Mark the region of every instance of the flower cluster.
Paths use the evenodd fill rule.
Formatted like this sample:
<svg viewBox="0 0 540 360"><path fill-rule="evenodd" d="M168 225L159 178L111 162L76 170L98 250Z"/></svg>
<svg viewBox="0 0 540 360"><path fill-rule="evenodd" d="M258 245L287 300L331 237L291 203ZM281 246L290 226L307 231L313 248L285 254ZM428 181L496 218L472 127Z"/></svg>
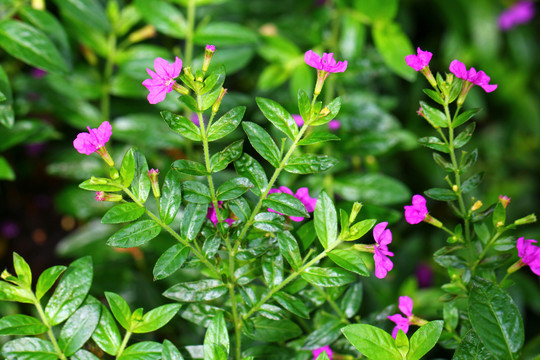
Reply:
<svg viewBox="0 0 540 360"><path fill-rule="evenodd" d="M290 188L281 185L278 189L274 188L269 191L268 194L277 193L285 193L293 196L302 202L305 207L307 212L313 212L316 205L317 199L310 197L309 193L309 189L306 187L299 188L294 194ZM300 222L305 219L302 217L290 216L291 221ZM272 209L268 208L268 211L278 213L281 215L284 215Z"/></svg>

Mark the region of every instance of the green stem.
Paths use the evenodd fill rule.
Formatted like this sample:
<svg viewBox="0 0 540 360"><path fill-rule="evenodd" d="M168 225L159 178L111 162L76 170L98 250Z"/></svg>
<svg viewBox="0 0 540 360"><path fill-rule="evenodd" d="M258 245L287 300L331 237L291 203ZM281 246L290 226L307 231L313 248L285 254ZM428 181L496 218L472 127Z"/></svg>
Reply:
<svg viewBox="0 0 540 360"><path fill-rule="evenodd" d="M471 270L474 274L474 271L482 260L490 248L500 236L501 234L502 236L502 232L497 232L489 241L486 245L482 252L476 260L472 267L471 266Z"/></svg>
<svg viewBox="0 0 540 360"><path fill-rule="evenodd" d="M185 63L187 66L191 66L193 50L193 39L195 19L195 11L196 7L195 0L189 0L187 10L187 24L185 46L184 52L185 56Z"/></svg>
<svg viewBox="0 0 540 360"><path fill-rule="evenodd" d="M35 299L34 304L43 323L47 328L47 333L57 353L57 356L62 360L67 360L66 356L65 356L60 348L52 331L52 327L47 318L39 301Z"/></svg>
<svg viewBox="0 0 540 360"><path fill-rule="evenodd" d="M108 38L108 51L103 75L102 82L101 110L102 121L109 121L110 117L110 84L113 71L116 54L116 50L117 40L115 33L111 32Z"/></svg>
<svg viewBox="0 0 540 360"><path fill-rule="evenodd" d="M507 272L505 276L503 277L499 283L500 286L511 274L512 273Z"/></svg>
<svg viewBox="0 0 540 360"><path fill-rule="evenodd" d="M314 287L318 292L324 296L326 300L338 315L341 321L346 322L344 323L350 324L345 313L341 310L334 300L332 299L330 295L318 286L314 286Z"/></svg>
<svg viewBox="0 0 540 360"><path fill-rule="evenodd" d="M121 345L119 351L117 352L116 359L120 358L120 357L125 349L129 340L131 336L132 332L128 331L127 331L125 335Z"/></svg>

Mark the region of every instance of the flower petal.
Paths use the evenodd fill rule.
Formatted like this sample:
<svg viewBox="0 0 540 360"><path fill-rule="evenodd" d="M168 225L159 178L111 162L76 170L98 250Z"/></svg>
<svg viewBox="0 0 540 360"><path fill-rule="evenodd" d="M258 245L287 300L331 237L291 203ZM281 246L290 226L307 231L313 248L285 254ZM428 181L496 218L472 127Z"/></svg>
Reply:
<svg viewBox="0 0 540 360"><path fill-rule="evenodd" d="M407 296L400 296L399 299L399 308L402 312L404 314L408 317L412 316L413 302L411 298Z"/></svg>
<svg viewBox="0 0 540 360"><path fill-rule="evenodd" d="M315 68L315 69L322 70L321 57L317 54L311 50L310 50L305 53L304 60L308 65Z"/></svg>
<svg viewBox="0 0 540 360"><path fill-rule="evenodd" d="M464 64L457 60L453 60L450 65L449 70L457 77L466 80L468 79L468 74L466 68Z"/></svg>

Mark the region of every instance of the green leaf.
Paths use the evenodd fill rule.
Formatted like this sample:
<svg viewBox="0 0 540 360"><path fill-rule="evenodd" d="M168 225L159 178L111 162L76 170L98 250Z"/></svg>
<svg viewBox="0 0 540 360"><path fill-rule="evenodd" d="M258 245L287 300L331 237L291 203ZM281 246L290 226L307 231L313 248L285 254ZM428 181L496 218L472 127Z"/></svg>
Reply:
<svg viewBox="0 0 540 360"><path fill-rule="evenodd" d="M106 214L102 218L101 222L105 224L116 224L126 222L130 222L136 220L140 217L145 213L145 208L140 206L135 203L121 203L108 210Z"/></svg>
<svg viewBox="0 0 540 360"><path fill-rule="evenodd" d="M296 297L283 291L279 291L274 294L273 297L276 302L280 304L283 308L296 315L308 319L309 317L309 311L303 301Z"/></svg>
<svg viewBox="0 0 540 360"><path fill-rule="evenodd" d="M200 45L213 44L218 47L230 45L234 45L253 44L257 42L258 38L257 34L252 30L244 26L235 23L221 22L211 22L197 28L194 35L193 42Z"/></svg>
<svg viewBox="0 0 540 360"><path fill-rule="evenodd" d="M207 280L202 280L191 282L186 282L177 284L171 287L163 293L163 296L181 302L193 302L208 301L216 299L222 296L228 292L227 286L222 282L218 280L209 279Z"/></svg>
<svg viewBox="0 0 540 360"><path fill-rule="evenodd" d="M432 321L420 327L411 337L410 342L409 351L407 355L407 360L419 360L433 348L437 343L441 334L444 322L439 320L440 321Z"/></svg>
<svg viewBox="0 0 540 360"><path fill-rule="evenodd" d="M463 193L467 193L475 189L481 183L483 178L484 172L480 172L463 181L461 189Z"/></svg>
<svg viewBox="0 0 540 360"><path fill-rule="evenodd" d="M93 266L91 256L86 256L71 263L55 290L52 296L49 300L45 309L45 313L50 321L51 325L56 325L62 322L72 315L83 302L87 295L91 285L93 276Z"/></svg>
<svg viewBox="0 0 540 360"><path fill-rule="evenodd" d="M13 265L18 278L18 282L23 288L30 289L32 284L32 275L30 267L28 264L20 255L13 251Z"/></svg>
<svg viewBox="0 0 540 360"><path fill-rule="evenodd" d="M223 346L227 354L229 353L229 340L228 331L223 313L222 311L217 312L212 321L206 332L204 339L204 345L215 344Z"/></svg>
<svg viewBox="0 0 540 360"><path fill-rule="evenodd" d="M266 188L268 184L268 180L265 172L262 166L253 158L247 154L244 153L241 157L234 162L234 165L237 173L241 176L248 178L254 186L251 190L255 195L260 196L261 194Z"/></svg>
<svg viewBox="0 0 540 360"><path fill-rule="evenodd" d="M261 212L255 216L255 221L253 225L257 229L268 232L276 232L282 230L283 227L284 217L279 214L271 212Z"/></svg>
<svg viewBox="0 0 540 360"><path fill-rule="evenodd" d="M405 56L414 53L413 48L410 41L398 23L383 21L376 22L372 28L374 42L378 51L381 55L387 66L398 75L409 81L413 81L416 77L416 72L406 64L404 60Z"/></svg>
<svg viewBox="0 0 540 360"><path fill-rule="evenodd" d="M459 115L457 116L459 117L455 118L452 124L452 127L455 128L465 123L479 112L482 110L479 108L473 108L475 109L470 109L465 111Z"/></svg>
<svg viewBox="0 0 540 360"><path fill-rule="evenodd" d="M121 191L121 187L120 184L116 185L110 180L105 178L96 178L92 177L92 179L87 180L79 184L79 188L90 191L95 191L116 192ZM94 184L95 181L100 181L108 184Z"/></svg>
<svg viewBox="0 0 540 360"><path fill-rule="evenodd" d="M209 141L214 141L220 139L224 137L236 129L240 123L244 115L246 108L245 106L239 106L232 109L222 116L215 122L209 127L207 135Z"/></svg>
<svg viewBox="0 0 540 360"><path fill-rule="evenodd" d="M161 358L162 344L151 341L144 341L132 345L126 348L120 357L118 357L118 360L158 360Z"/></svg>
<svg viewBox="0 0 540 360"><path fill-rule="evenodd" d="M0 335L38 335L43 333L47 331L48 329L40 320L30 316L19 314L14 315L9 315L5 316L0 319Z"/></svg>
<svg viewBox="0 0 540 360"><path fill-rule="evenodd" d="M159 210L161 218L165 224L170 224L174 219L181 205L182 196L181 185L181 175L173 168L167 172L161 192L161 196L159 200L160 208Z"/></svg>
<svg viewBox="0 0 540 360"><path fill-rule="evenodd" d="M216 192L217 200L222 201L232 200L241 196L248 190L253 187L253 185L248 178L243 177L239 177L228 180L219 187Z"/></svg>
<svg viewBox="0 0 540 360"><path fill-rule="evenodd" d="M210 190L206 185L200 182L196 181L187 181L182 184L184 193L184 197L185 201L193 203L203 204L207 204L211 202Z"/></svg>
<svg viewBox="0 0 540 360"><path fill-rule="evenodd" d="M321 172L329 169L338 163L337 159L327 155L303 154L304 155L289 158L285 167L284 168L287 172L299 174L308 174Z"/></svg>
<svg viewBox="0 0 540 360"><path fill-rule="evenodd" d="M82 347L91 336L99 323L101 306L97 304L85 305L80 308L67 320L60 333L58 340L58 344L61 350L65 355L70 356Z"/></svg>
<svg viewBox="0 0 540 360"><path fill-rule="evenodd" d="M368 17L371 22L384 21L390 21L396 17L398 9L398 0L364 0L360 2L354 2L354 7L360 12L364 15Z"/></svg>
<svg viewBox="0 0 540 360"><path fill-rule="evenodd" d="M0 180L11 180L9 181L15 180L15 173L14 171L6 159L2 156L0 156ZM3 105L0 104L0 124L2 124L2 109ZM5 122L4 125L6 125Z"/></svg>
<svg viewBox="0 0 540 360"><path fill-rule="evenodd" d="M448 127L448 122L444 113L437 109L428 105L428 104L422 101L420 103L426 120L435 128L441 127L442 128Z"/></svg>
<svg viewBox="0 0 540 360"><path fill-rule="evenodd" d="M424 192L427 196L433 199L441 201L450 201L457 200L458 197L456 193L450 189L438 188L431 188L433 189L429 189Z"/></svg>
<svg viewBox="0 0 540 360"><path fill-rule="evenodd" d="M457 149L462 147L467 144L470 140L474 131L476 126L476 122L473 122L467 126L466 127L454 140L454 147Z"/></svg>
<svg viewBox="0 0 540 360"><path fill-rule="evenodd" d="M418 139L418 143L419 143L424 146L434 150L446 153L449 153L450 151L447 145L437 137L432 136L430 137L425 137Z"/></svg>
<svg viewBox="0 0 540 360"><path fill-rule="evenodd" d="M337 97L328 104L325 108L328 108L329 112L328 114L315 120L308 125L312 126L326 125L324 124L326 124L336 117L339 112L341 108L341 98Z"/></svg>
<svg viewBox="0 0 540 360"><path fill-rule="evenodd" d="M252 213L251 208L249 204L244 198L240 197L235 199L228 202L229 209L243 222L247 222Z"/></svg>
<svg viewBox="0 0 540 360"><path fill-rule="evenodd" d="M462 340L458 346L453 356L452 360L492 360L493 358L480 339L479 339L477 335L472 328Z"/></svg>
<svg viewBox="0 0 540 360"><path fill-rule="evenodd" d="M356 277L351 273L347 271L340 268L330 267L310 267L301 274L303 279L314 285L324 287L330 287L341 286L355 281Z"/></svg>
<svg viewBox="0 0 540 360"><path fill-rule="evenodd" d="M273 166L277 168L279 165L281 158L281 154L277 146L274 142L270 135L260 126L254 123L250 122L243 122L242 125L244 130L248 136L250 142L257 152L264 158Z"/></svg>
<svg viewBox="0 0 540 360"><path fill-rule="evenodd" d="M37 338L20 338L15 340L10 341L3 345L1 353L7 360L57 360L58 358L57 353L52 344L48 341Z"/></svg>
<svg viewBox="0 0 540 360"><path fill-rule="evenodd" d="M97 356L90 352L86 350L80 349L82 350L78 350L70 359L73 360L100 360Z"/></svg>
<svg viewBox="0 0 540 360"><path fill-rule="evenodd" d="M328 253L331 260L344 269L358 274L362 276L369 277L369 272L360 255L360 253L352 248L347 249L335 249Z"/></svg>
<svg viewBox="0 0 540 360"><path fill-rule="evenodd" d="M367 358L375 360L401 360L402 357L398 350L392 337L386 332L374 326L366 324L355 324L344 327L342 331L345 336L350 343Z"/></svg>
<svg viewBox="0 0 540 360"><path fill-rule="evenodd" d="M423 89L422 91L427 95L433 100L438 103L442 105L445 103L441 95L437 92L431 89Z"/></svg>
<svg viewBox="0 0 540 360"><path fill-rule="evenodd" d="M454 166L449 162L444 159L444 157L439 154L434 152L433 154L433 158L434 160L441 168L450 173L454 171Z"/></svg>
<svg viewBox="0 0 540 360"><path fill-rule="evenodd" d="M341 299L339 305L342 310L348 318L353 317L358 311L362 302L363 294L363 286L361 282L356 282L356 283L349 285L347 290Z"/></svg>
<svg viewBox="0 0 540 360"><path fill-rule="evenodd" d="M339 137L331 133L329 133L325 131L314 131L310 133L300 141L299 140L298 145L302 146L309 145L326 142L331 141L336 141L341 140Z"/></svg>
<svg viewBox="0 0 540 360"><path fill-rule="evenodd" d="M288 216L299 217L309 217L309 216L303 203L292 195L284 193L273 193L268 195L266 199L263 200L263 207L270 208L273 210Z"/></svg>
<svg viewBox="0 0 540 360"><path fill-rule="evenodd" d="M160 32L175 38L184 38L187 30L187 24L184 15L173 5L161 0L135 0L134 4L143 18L144 18L147 23L153 25Z"/></svg>
<svg viewBox="0 0 540 360"><path fill-rule="evenodd" d="M180 160L176 160L171 166L171 168L181 173L197 176L202 176L208 174L204 165L200 163L194 161L182 159Z"/></svg>
<svg viewBox="0 0 540 360"><path fill-rule="evenodd" d="M155 331L166 325L178 312L182 305L180 304L166 304L152 310L145 314L142 319L137 325L133 327L133 333L147 333Z"/></svg>
<svg viewBox="0 0 540 360"><path fill-rule="evenodd" d="M111 292L105 292L105 295L108 302L111 310L115 318L125 330L130 330L131 316L131 311L126 301L119 295L115 293Z"/></svg>
<svg viewBox="0 0 540 360"><path fill-rule="evenodd" d="M12 104L13 104L13 100L11 88L8 76L0 64L0 90L6 99L0 101L0 123L6 127L11 129L13 127L14 119L14 114ZM0 146L0 149L6 147ZM5 160L2 161L5 162Z"/></svg>
<svg viewBox="0 0 540 360"><path fill-rule="evenodd" d="M302 258L300 252L299 246L295 237L288 231L284 231L282 232L278 232L276 235L280 252L294 270L298 270L302 263Z"/></svg>
<svg viewBox="0 0 540 360"><path fill-rule="evenodd" d="M54 266L47 269L42 273L38 279L36 287L36 299L39 301L43 296L54 284L58 278L68 267L62 266Z"/></svg>
<svg viewBox="0 0 540 360"><path fill-rule="evenodd" d="M168 249L160 256L155 265L153 270L154 280L161 280L168 277L182 267L182 266L187 259L189 255L190 251L189 247L182 244L175 244Z"/></svg>
<svg viewBox="0 0 540 360"><path fill-rule="evenodd" d="M107 241L107 245L122 248L128 248L140 246L155 238L161 231L161 226L153 220L140 220L125 227L111 236Z"/></svg>
<svg viewBox="0 0 540 360"><path fill-rule="evenodd" d="M474 330L485 346L494 358L511 360L519 358L519 353L524 342L524 331L522 318L516 305L511 297L502 289L497 284L478 277L474 277L472 283L473 286L469 296L469 318Z"/></svg>
<svg viewBox="0 0 540 360"><path fill-rule="evenodd" d="M395 343L398 350L403 357L404 358L406 357L409 350L409 339L408 339L406 334L405 333L402 329L399 329L395 339Z"/></svg>
<svg viewBox="0 0 540 360"><path fill-rule="evenodd" d="M203 224L206 219L208 208L207 204L188 203L185 208L183 216L180 230L180 234L184 237L191 241L195 239L199 232Z"/></svg>
<svg viewBox="0 0 540 360"><path fill-rule="evenodd" d="M334 204L329 196L325 192L321 192L318 197L314 213L314 220L315 230L322 246L326 249L331 248L338 241L337 236L337 215Z"/></svg>
<svg viewBox="0 0 540 360"><path fill-rule="evenodd" d="M30 303L30 304L34 303L34 297L31 291L26 289L21 288L10 283L5 282L0 280L0 300L7 301L11 301L25 303Z"/></svg>
<svg viewBox="0 0 540 360"><path fill-rule="evenodd" d="M225 149L220 152L213 155L210 160L210 164L211 172L215 173L223 170L232 162L237 160L242 154L243 144L243 140L238 140L229 145Z"/></svg>
<svg viewBox="0 0 540 360"><path fill-rule="evenodd" d="M195 141L201 141L200 128L195 125L192 121L183 116L175 114L169 111L162 111L161 114L162 117L170 128L177 133L188 139Z"/></svg>
<svg viewBox="0 0 540 360"><path fill-rule="evenodd" d="M310 349L319 348L332 343L341 335L341 329L344 325L343 322L336 319L330 319L326 320L324 324L314 331L305 339L303 347Z"/></svg>
<svg viewBox="0 0 540 360"><path fill-rule="evenodd" d="M11 55L32 66L55 73L61 73L65 74L68 71L69 67L49 38L44 33L28 24L19 21L11 20L4 20L0 25L0 42L4 50Z"/></svg>
<svg viewBox="0 0 540 360"><path fill-rule="evenodd" d="M95 0L53 0L60 9L63 15L76 21L81 22L98 31L107 32L110 30L110 25L103 9L99 1Z"/></svg>
<svg viewBox="0 0 540 360"><path fill-rule="evenodd" d="M298 134L298 127L296 123L291 114L275 101L265 98L257 97L256 101L259 108L265 117L276 127L286 135L292 140L294 140Z"/></svg>
<svg viewBox="0 0 540 360"><path fill-rule="evenodd" d="M146 159L143 153L138 150L134 150L133 154L135 163L135 171L133 180L131 184L131 190L135 196L137 198L143 203L145 202L149 194L151 186L150 179L148 175L148 167Z"/></svg>
<svg viewBox="0 0 540 360"><path fill-rule="evenodd" d="M164 340L163 342L162 349L162 359L165 360L184 360L184 359L180 352L173 343L168 340Z"/></svg>
<svg viewBox="0 0 540 360"><path fill-rule="evenodd" d="M302 334L302 331L297 324L289 320L273 320L263 317L257 317L252 320L253 327L252 331L247 331L245 326L244 329L244 334L254 340L258 340L263 339L267 342L282 342L296 337Z"/></svg>
<svg viewBox="0 0 540 360"><path fill-rule="evenodd" d="M367 232L371 230L377 221L376 219L368 219L356 223L352 226L350 228L348 233L346 237L342 238L342 240L347 241L353 241L358 239L365 235Z"/></svg>
<svg viewBox="0 0 540 360"><path fill-rule="evenodd" d="M106 305L101 304L101 315L97 326L92 336L93 341L105 352L110 355L115 356L117 353L121 345L121 339L119 330L113 317L110 312L105 306ZM128 307L128 316L131 315Z"/></svg>
<svg viewBox="0 0 540 360"><path fill-rule="evenodd" d="M297 99L298 97L298 104L299 112L301 116L303 119L307 119L310 117L311 109L311 105L309 97L303 89L299 89L298 92Z"/></svg>
<svg viewBox="0 0 540 360"><path fill-rule="evenodd" d="M135 173L135 164L134 153L135 149L131 148L125 154L122 162L120 172L120 176L122 180L122 186L128 187L132 183Z"/></svg>

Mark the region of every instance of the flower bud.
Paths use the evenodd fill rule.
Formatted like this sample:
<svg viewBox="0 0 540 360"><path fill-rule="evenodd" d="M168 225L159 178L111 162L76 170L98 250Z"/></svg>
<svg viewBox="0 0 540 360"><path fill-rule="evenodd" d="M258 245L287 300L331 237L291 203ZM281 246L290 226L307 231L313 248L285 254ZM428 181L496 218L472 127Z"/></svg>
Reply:
<svg viewBox="0 0 540 360"><path fill-rule="evenodd" d="M154 26L150 25L147 25L129 35L128 40L132 43L140 42L141 41L154 37L156 34L156 30Z"/></svg>
<svg viewBox="0 0 540 360"><path fill-rule="evenodd" d="M423 221L432 225L439 228L442 228L443 224L437 219L428 214L427 214L424 219Z"/></svg>
<svg viewBox="0 0 540 360"><path fill-rule="evenodd" d="M324 107L320 112L319 114L322 118L323 117L327 116L330 112L329 108L328 107Z"/></svg>
<svg viewBox="0 0 540 360"><path fill-rule="evenodd" d="M519 260L507 269L507 273L510 274L517 271L518 270L526 265L527 264L523 263L522 259L519 259Z"/></svg>
<svg viewBox="0 0 540 360"><path fill-rule="evenodd" d="M123 200L122 195L118 194L112 194L106 193L102 191L97 191L96 194L95 198L98 202L99 201L118 202Z"/></svg>
<svg viewBox="0 0 540 360"><path fill-rule="evenodd" d="M515 220L514 223L516 225L521 225L533 223L537 221L536 215L533 213L522 218Z"/></svg>
<svg viewBox="0 0 540 360"><path fill-rule="evenodd" d="M454 74L453 73L450 73L446 74L446 83L450 86L453 82L454 78Z"/></svg>
<svg viewBox="0 0 540 360"><path fill-rule="evenodd" d="M195 79L195 78L190 67L185 67L183 70L184 74L186 75L189 80L194 81Z"/></svg>
<svg viewBox="0 0 540 360"><path fill-rule="evenodd" d="M160 192L158 179L159 171L158 169L151 169L148 171L148 175L150 179L151 183L151 187L155 198L157 199L161 196Z"/></svg>
<svg viewBox="0 0 540 360"><path fill-rule="evenodd" d="M97 178L93 176L90 179L90 183L94 185L104 185L108 183L107 179L101 178Z"/></svg>
<svg viewBox="0 0 540 360"><path fill-rule="evenodd" d="M210 63L215 51L215 46L213 45L206 45L205 51L205 55L202 68L202 71L205 72L207 71Z"/></svg>
<svg viewBox="0 0 540 360"><path fill-rule="evenodd" d="M218 97L212 107L212 112L214 115L218 111L222 100L225 94L227 93L227 89L223 88L222 88Z"/></svg>
<svg viewBox="0 0 540 360"><path fill-rule="evenodd" d="M375 253L374 245L364 244L356 244L352 247L356 250L361 251L359 252Z"/></svg>
<svg viewBox="0 0 540 360"><path fill-rule="evenodd" d="M453 184L452 189L454 192L458 192L458 186L457 185L454 185Z"/></svg>
<svg viewBox="0 0 540 360"><path fill-rule="evenodd" d="M10 277L12 277L12 276L7 270L6 268L2 273L1 276L2 279L5 280Z"/></svg>
<svg viewBox="0 0 540 360"><path fill-rule="evenodd" d="M483 206L483 203L479 200L475 202L471 208L472 213L473 212L477 210Z"/></svg>
<svg viewBox="0 0 540 360"><path fill-rule="evenodd" d="M511 198L505 195L499 195L499 197L498 198L503 207L506 209L507 205L510 203L511 199Z"/></svg>
<svg viewBox="0 0 540 360"><path fill-rule="evenodd" d="M181 85L176 82L175 82L172 87L175 91L183 95L188 95L190 90Z"/></svg>
<svg viewBox="0 0 540 360"><path fill-rule="evenodd" d="M352 224L355 220L358 214L363 206L363 204L359 202L355 202L353 205L353 208L352 208L349 220L349 224Z"/></svg>

